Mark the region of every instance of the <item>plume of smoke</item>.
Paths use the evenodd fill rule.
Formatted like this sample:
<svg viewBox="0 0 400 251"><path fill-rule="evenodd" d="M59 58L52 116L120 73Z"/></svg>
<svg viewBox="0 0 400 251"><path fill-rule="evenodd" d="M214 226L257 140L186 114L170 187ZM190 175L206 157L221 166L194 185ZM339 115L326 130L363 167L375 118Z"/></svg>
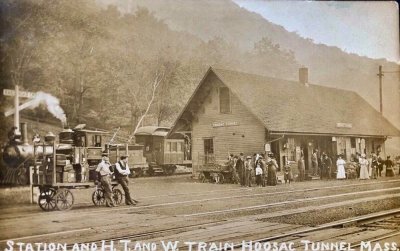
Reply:
<svg viewBox="0 0 400 251"><path fill-rule="evenodd" d="M37 92L35 97L32 101L32 103L29 108L33 109L37 107L41 104L45 105L47 109L53 116L57 118L64 124L66 124L66 116L64 110L60 107L60 103L58 99L50 94L44 92L38 91L40 92Z"/></svg>

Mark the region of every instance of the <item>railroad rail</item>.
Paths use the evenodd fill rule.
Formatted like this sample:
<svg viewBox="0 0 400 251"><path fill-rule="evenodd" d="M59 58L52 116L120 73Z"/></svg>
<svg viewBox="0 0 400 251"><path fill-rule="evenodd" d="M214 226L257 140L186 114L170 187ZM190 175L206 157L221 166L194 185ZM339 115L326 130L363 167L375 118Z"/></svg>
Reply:
<svg viewBox="0 0 400 251"><path fill-rule="evenodd" d="M46 213L46 217L60 224L55 229L48 228L49 233L37 232L33 235L28 231L11 233L4 236L0 242L0 247L7 239L32 241L39 239L58 240L56 239L66 240L66 243L84 242L116 241L125 239L144 240L172 236L179 238L179 233L193 235L200 228L205 230L205 236L215 239L230 236L242 238L241 232L236 236L226 227L231 224L237 225L244 221L251 227L253 223L263 227L273 222L267 220L271 218L329 208L360 203L359 201L365 201L391 199L400 197L400 187L396 187L400 180L380 181L381 184L390 184L389 188L369 190L354 192L339 191L338 188L348 187L351 191L360 186L373 186L376 182L366 183L360 183L338 186L334 185L297 190L266 192L268 188L240 189L229 189L229 192L243 191L254 192L250 194L245 194L246 197L260 197L265 196L270 199L282 193L295 193L330 190L331 195L320 196L310 193L314 197L301 199L292 199L252 206L234 209L238 212L248 211L254 209L276 207L274 212L268 211L260 214L252 211L253 215L237 215L231 218L224 214L222 218L197 218L194 214L193 218L183 217L174 211L173 216L167 211L167 215L159 215L160 219L166 219L166 222L177 222L165 228L161 225L157 225L157 216L154 220L154 211L145 209L154 209L158 215L160 210L169 210L169 207L180 208L175 206L185 205L192 206L201 205L207 207L204 203L243 197L237 195L200 198L180 201L143 205L136 207L123 207L112 209L102 209L78 210L65 213L65 217L76 222L80 219L96 218L101 212L106 216L110 213L126 212L121 215L126 223L125 231L119 231L118 225L107 227L107 223L102 224L97 222L89 228L84 224L75 225L70 223L67 228L61 227L66 220L58 222L60 212ZM280 227L280 223L273 223L274 229L270 233L275 235L267 238L258 238L270 234L264 230L246 235L255 237L254 243L261 240L265 241L289 237L294 238L299 235L327 229L350 227L354 225L384 220L391 215L399 215L399 209L367 215L325 224L314 227L306 227L289 223L293 228ZM27 220L27 218L18 215L19 219L15 221L8 217L2 217L7 226L15 226ZM398 228L388 233L377 235L370 241L398 236ZM301 209L287 209L280 206L292 204L298 208L300 202L308 202L301 205ZM180 193L183 198L192 195L207 195L201 191L194 193ZM342 204L331 201L327 204L321 205L322 201L334 198L339 198L335 201L344 200ZM36 217L29 219L35 222L39 222L43 214L36 214ZM210 211L205 216L219 215L221 210L216 210L215 214ZM137 224L144 224L145 228L131 228ZM316 202L318 206L310 206L309 201ZM132 214L139 222L131 221ZM228 230L219 234L216 229ZM168 199L171 195L167 194L163 196ZM110 217L107 222L115 222ZM156 199L160 197L149 196L147 197ZM214 231L218 236L209 234ZM343 200L346 196L353 196ZM137 217L142 214L146 217ZM297 231L292 231L294 226ZM259 199L253 199L253 203ZM153 220L147 223L147 219Z"/></svg>
<svg viewBox="0 0 400 251"><path fill-rule="evenodd" d="M355 224L359 224L363 222L367 222L380 220L385 219L394 215L400 215L400 208L396 209L390 210L383 212L375 213L368 215L360 216L321 225L316 227L298 230L285 233L277 235L250 241L254 242L258 242L262 243L282 239L288 237L294 236L326 229L341 227L343 227ZM400 231L393 231L393 233L386 234L370 240L371 241L377 241L388 238L394 236L400 235ZM233 245L233 250L242 247L244 243L240 243ZM358 247L361 245L358 243L356 244L352 244L351 247ZM221 250L226 250L225 248Z"/></svg>

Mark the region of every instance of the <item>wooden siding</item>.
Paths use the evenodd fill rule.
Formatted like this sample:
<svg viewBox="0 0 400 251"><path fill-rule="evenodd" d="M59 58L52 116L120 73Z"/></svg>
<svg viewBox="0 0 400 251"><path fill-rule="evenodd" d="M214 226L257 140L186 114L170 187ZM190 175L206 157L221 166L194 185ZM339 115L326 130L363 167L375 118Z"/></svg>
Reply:
<svg viewBox="0 0 400 251"><path fill-rule="evenodd" d="M193 165L195 169L198 165L199 155L204 155L204 138L213 138L214 150L215 158L218 163L222 163L226 161L230 153L237 155L242 151L246 156L255 153L260 153L264 151L265 135L265 129L262 123L251 113L245 108L236 96L231 93L231 113L222 114L219 110L219 88L224 86L222 82L218 80L215 76L209 75L205 81L203 86L212 85L212 89L210 93L202 104L197 113L196 118L192 122L192 140L193 146L192 155ZM222 126L212 126L216 123L229 123L238 125Z"/></svg>

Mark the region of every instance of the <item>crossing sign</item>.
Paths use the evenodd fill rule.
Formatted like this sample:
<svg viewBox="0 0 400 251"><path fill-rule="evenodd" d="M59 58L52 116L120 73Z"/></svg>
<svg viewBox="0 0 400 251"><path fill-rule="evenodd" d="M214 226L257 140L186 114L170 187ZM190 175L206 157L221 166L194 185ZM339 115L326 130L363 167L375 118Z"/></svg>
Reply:
<svg viewBox="0 0 400 251"><path fill-rule="evenodd" d="M23 91L19 91L18 94L19 97L24 98L34 98L36 95L36 93L34 92ZM3 89L3 95L6 96L15 96L15 90L9 89Z"/></svg>

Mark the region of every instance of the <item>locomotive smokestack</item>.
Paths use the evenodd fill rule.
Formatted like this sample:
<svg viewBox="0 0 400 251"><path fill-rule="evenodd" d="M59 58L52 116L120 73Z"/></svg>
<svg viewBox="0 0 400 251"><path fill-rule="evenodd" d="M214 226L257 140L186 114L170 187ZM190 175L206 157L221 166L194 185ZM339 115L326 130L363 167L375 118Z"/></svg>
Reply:
<svg viewBox="0 0 400 251"><path fill-rule="evenodd" d="M28 141L27 123L23 123L25 122L21 123L20 122L20 126L22 135L22 142L24 145L28 145L29 144Z"/></svg>

